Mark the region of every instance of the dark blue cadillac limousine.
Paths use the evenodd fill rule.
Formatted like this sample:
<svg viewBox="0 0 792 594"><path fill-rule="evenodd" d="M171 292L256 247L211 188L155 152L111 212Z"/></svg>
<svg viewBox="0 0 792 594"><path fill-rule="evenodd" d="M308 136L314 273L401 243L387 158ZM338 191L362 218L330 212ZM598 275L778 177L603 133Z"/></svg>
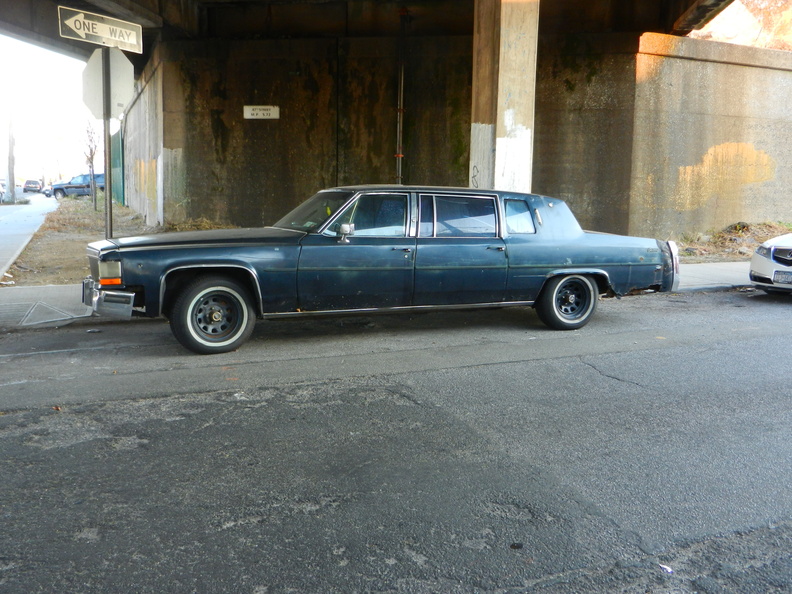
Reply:
<svg viewBox="0 0 792 594"><path fill-rule="evenodd" d="M87 248L91 274L83 283L83 301L101 315L167 317L177 341L195 353L210 354L235 350L249 338L257 318L335 313L342 314L421 309L532 306L546 326L561 330L579 329L590 321L601 296L619 296L638 290L673 291L678 283L678 253L674 242L584 231L564 201L538 195L464 188L397 186L340 187L322 190L270 227L169 233L92 242Z"/></svg>

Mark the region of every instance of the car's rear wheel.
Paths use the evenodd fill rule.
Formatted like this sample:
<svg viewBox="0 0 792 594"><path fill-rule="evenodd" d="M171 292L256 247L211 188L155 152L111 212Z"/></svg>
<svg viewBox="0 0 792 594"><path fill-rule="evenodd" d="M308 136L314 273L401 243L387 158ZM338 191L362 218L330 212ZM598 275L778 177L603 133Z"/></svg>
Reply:
<svg viewBox="0 0 792 594"><path fill-rule="evenodd" d="M199 278L186 287L175 300L169 317L173 334L180 343L191 351L201 354L217 354L235 350L249 338L253 330L256 318L249 291L235 281L223 277L214 276Z"/></svg>
<svg viewBox="0 0 792 594"><path fill-rule="evenodd" d="M561 330L572 330L580 328L587 324L596 311L598 300L598 292L596 283L591 277L584 275L555 276L547 282L534 306L541 321L551 328Z"/></svg>

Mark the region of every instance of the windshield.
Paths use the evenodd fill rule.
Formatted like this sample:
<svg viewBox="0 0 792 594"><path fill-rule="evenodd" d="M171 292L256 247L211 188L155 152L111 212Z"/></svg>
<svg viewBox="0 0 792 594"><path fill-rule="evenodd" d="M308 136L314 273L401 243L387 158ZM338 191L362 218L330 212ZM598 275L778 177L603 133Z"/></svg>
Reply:
<svg viewBox="0 0 792 594"><path fill-rule="evenodd" d="M274 227L311 232L316 231L336 213L352 196L354 192L341 190L331 190L320 192L293 210L273 225Z"/></svg>

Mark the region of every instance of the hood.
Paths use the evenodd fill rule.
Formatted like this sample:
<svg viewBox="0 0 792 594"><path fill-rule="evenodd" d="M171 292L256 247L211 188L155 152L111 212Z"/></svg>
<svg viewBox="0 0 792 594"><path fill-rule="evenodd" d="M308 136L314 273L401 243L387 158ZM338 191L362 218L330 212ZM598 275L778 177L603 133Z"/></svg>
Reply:
<svg viewBox="0 0 792 594"><path fill-rule="evenodd" d="M788 234L785 234L765 241L762 245L766 247L776 247L780 246L787 247L792 247L792 233Z"/></svg>
<svg viewBox="0 0 792 594"><path fill-rule="evenodd" d="M199 231L170 232L150 235L115 238L94 243L90 246L105 250L114 248L129 249L188 246L190 247L209 246L220 244L283 244L292 245L298 243L305 233L298 231L269 227L258 228L223 229Z"/></svg>

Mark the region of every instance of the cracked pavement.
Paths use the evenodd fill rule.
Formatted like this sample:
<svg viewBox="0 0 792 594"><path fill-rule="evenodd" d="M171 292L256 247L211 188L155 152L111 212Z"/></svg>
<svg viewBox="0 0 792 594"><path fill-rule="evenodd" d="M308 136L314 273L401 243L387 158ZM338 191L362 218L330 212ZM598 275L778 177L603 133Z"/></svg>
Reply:
<svg viewBox="0 0 792 594"><path fill-rule="evenodd" d="M792 590L792 465L792 418L785 369L766 363L789 349L792 309L782 300L735 292L715 295L659 296L603 303L598 322L580 332L554 333L532 326L529 314L502 311L267 325L244 350L221 357L192 357L170 343L163 323L108 325L97 335L89 325L0 337L3 385L0 391L0 586L1 592L498 592L759 592Z"/></svg>

